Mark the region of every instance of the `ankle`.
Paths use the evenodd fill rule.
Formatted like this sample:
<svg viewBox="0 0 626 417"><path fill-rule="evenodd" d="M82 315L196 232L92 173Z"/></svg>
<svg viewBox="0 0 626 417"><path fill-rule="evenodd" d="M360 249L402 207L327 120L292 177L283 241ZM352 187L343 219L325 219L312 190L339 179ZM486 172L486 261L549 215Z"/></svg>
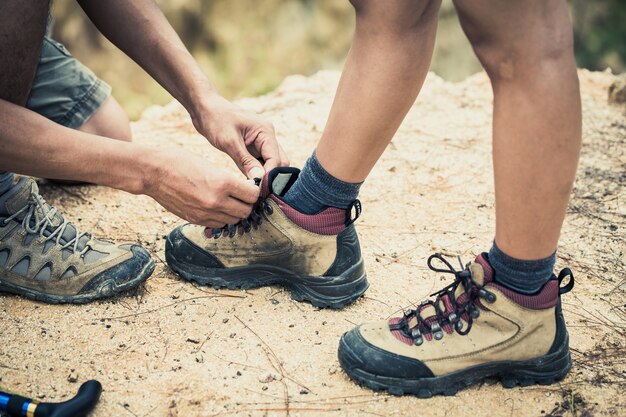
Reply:
<svg viewBox="0 0 626 417"><path fill-rule="evenodd" d="M546 258L534 260L522 260L514 258L506 254L499 248L494 240L492 247L488 254L488 260L494 271L494 280L499 284L507 288L522 294L534 294L541 290L544 285L549 281L553 274L556 256L556 252Z"/></svg>
<svg viewBox="0 0 626 417"><path fill-rule="evenodd" d="M347 209L356 200L362 183L348 183L338 179L333 176L324 169L318 160L315 151L305 164L305 165L297 180L284 196L283 200L292 207L302 213L307 214L316 214L329 207L333 207L341 209Z"/></svg>

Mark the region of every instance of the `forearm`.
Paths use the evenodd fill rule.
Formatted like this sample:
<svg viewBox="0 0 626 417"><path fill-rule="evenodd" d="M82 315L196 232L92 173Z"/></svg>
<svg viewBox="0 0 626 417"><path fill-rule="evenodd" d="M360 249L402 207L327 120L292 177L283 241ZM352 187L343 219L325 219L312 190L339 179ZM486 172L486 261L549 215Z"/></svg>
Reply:
<svg viewBox="0 0 626 417"><path fill-rule="evenodd" d="M201 96L215 89L186 48L157 5L153 0L109 0L105 1L95 0L78 0L81 6L92 21L107 38L143 68L191 112Z"/></svg>
<svg viewBox="0 0 626 417"><path fill-rule="evenodd" d="M136 194L146 193L149 186L150 173L155 169L150 165L152 160L149 155L152 151L143 146L110 139L66 128L46 119L31 111L0 99L0 171L8 171L37 177L84 181L108 186Z"/></svg>

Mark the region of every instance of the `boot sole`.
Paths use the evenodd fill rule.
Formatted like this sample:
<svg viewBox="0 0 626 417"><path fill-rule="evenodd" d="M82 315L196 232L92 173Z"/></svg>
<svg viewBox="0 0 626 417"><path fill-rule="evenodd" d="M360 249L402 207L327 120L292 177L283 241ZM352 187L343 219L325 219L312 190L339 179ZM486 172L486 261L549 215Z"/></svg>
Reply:
<svg viewBox="0 0 626 417"><path fill-rule="evenodd" d="M348 375L358 383L375 391L383 390L398 396L408 394L415 395L420 398L429 398L435 395L453 396L460 390L489 378L497 378L505 388L512 388L518 385L522 387L534 385L548 385L564 378L572 367L572 362L568 344L568 335L559 349L552 353L538 358L524 361L501 361L480 365L437 377L414 379L396 378L377 375L364 371L358 367L359 361L342 336L339 346L338 357L341 366Z"/></svg>
<svg viewBox="0 0 626 417"><path fill-rule="evenodd" d="M7 282L0 282L0 292L17 295L31 300L44 302L50 304L83 304L98 300L106 299L135 288L148 279L155 269L155 263L151 258L138 274L133 278L122 283L118 283L113 279L102 282L98 287L89 292L75 295L66 296L43 293L36 290L13 285Z"/></svg>
<svg viewBox="0 0 626 417"><path fill-rule="evenodd" d="M179 261L166 250L166 260L171 269L184 279L213 287L214 289L227 288L231 290L240 289L244 290L274 285L279 285L291 290L291 298L297 301L307 301L316 307L323 308L340 309L354 302L364 294L369 286L362 259L338 276L301 276L286 269L270 265L260 264L228 268L214 268L200 267Z"/></svg>

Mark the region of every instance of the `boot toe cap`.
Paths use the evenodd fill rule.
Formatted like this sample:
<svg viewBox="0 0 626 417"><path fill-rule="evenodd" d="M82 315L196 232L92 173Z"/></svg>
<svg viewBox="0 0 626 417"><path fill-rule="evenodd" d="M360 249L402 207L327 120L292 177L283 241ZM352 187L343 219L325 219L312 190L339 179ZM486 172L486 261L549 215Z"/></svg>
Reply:
<svg viewBox="0 0 626 417"><path fill-rule="evenodd" d="M132 288L144 281L150 276L154 268L154 262L148 252L142 247L138 245L123 245L119 248L132 252L132 256L125 260L112 266L95 276L81 289L80 294L86 294L91 293L96 290L100 291L102 296L108 296L123 290Z"/></svg>
<svg viewBox="0 0 626 417"><path fill-rule="evenodd" d="M341 338L338 351L339 360L342 367L349 375L357 370L381 377L412 379L432 378L434 375L430 369L420 360L403 356L386 350L366 340L361 333L360 327L357 327L344 334Z"/></svg>

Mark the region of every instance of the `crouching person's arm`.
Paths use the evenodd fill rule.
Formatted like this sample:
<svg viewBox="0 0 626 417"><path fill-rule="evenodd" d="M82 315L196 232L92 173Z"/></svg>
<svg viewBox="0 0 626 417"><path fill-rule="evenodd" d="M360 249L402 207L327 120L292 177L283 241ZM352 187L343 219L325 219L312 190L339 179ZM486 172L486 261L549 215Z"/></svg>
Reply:
<svg viewBox="0 0 626 417"><path fill-rule="evenodd" d="M25 108L0 100L0 170L46 178L76 180L105 185L132 193L149 195L171 212L190 222L211 227L220 227L227 223L234 223L248 215L259 194L258 187L236 175L208 166L207 161L184 151L156 150L137 144L121 142L63 127Z"/></svg>
<svg viewBox="0 0 626 417"><path fill-rule="evenodd" d="M264 171L279 166L288 165L288 160L275 139L273 126L265 120L238 107L221 97L187 50L174 30L153 0L110 0L106 1L90 0L78 0L82 7L93 22L104 35L146 70L188 110L198 131L206 137L214 146L230 155L243 173L250 178L263 176ZM265 163L264 168L256 158L261 158Z"/></svg>

